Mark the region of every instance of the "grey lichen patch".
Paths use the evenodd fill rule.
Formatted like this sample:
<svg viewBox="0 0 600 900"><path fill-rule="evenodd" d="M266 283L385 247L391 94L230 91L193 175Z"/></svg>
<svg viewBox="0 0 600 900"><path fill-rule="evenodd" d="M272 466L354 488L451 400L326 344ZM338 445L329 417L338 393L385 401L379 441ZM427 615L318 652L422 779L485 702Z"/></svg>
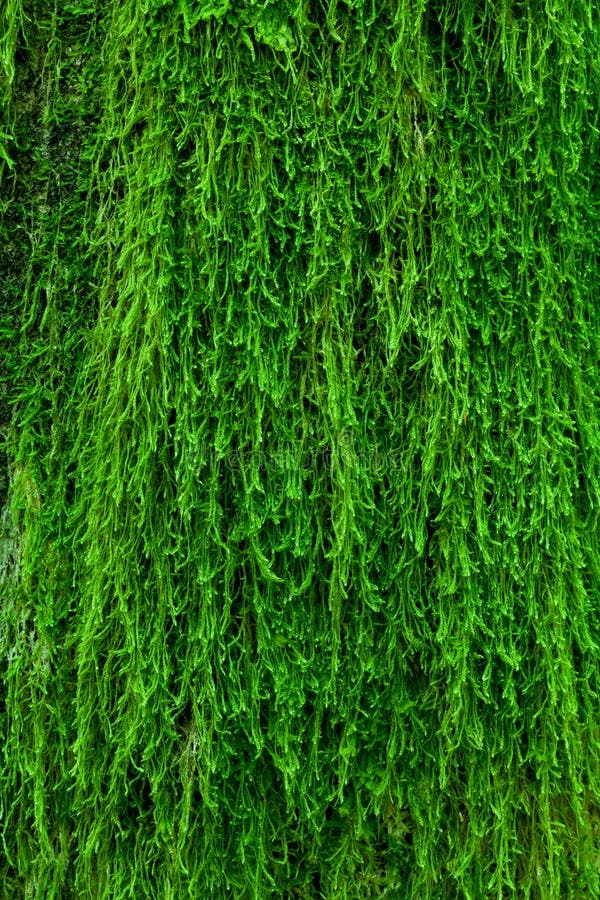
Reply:
<svg viewBox="0 0 600 900"><path fill-rule="evenodd" d="M11 585L15 585L18 579L25 538L23 531L18 529L16 522L8 504L5 504L0 513L0 584L7 590Z"/></svg>

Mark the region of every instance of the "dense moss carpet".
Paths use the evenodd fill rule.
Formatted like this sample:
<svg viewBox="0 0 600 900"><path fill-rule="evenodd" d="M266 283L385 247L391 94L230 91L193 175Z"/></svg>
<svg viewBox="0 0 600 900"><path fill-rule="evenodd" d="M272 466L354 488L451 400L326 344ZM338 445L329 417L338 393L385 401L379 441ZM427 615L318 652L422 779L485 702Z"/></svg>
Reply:
<svg viewBox="0 0 600 900"><path fill-rule="evenodd" d="M600 897L600 6L588 0L0 0L0 396L2 521L0 563L0 896L8 898L296 898L425 900Z"/></svg>

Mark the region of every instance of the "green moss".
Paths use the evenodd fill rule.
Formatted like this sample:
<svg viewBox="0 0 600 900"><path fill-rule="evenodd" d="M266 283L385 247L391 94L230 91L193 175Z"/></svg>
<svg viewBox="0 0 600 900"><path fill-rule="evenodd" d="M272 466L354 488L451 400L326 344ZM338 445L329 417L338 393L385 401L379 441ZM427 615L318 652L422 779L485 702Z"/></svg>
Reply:
<svg viewBox="0 0 600 900"><path fill-rule="evenodd" d="M3 757L0 775L4 844L0 873L7 897L419 898L592 897L600 892L598 859L600 576L600 358L598 240L600 222L598 17L593 4L411 2L251 3L143 2L46 4L5 2L0 13L1 142L0 207L3 246L0 405L5 457L0 559Z"/></svg>

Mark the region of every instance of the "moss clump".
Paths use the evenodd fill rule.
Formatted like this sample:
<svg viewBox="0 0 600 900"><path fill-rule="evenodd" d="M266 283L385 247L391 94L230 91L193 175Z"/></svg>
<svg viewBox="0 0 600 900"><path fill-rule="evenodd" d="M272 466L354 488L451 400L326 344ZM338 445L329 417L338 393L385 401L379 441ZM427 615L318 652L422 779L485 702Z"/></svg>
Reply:
<svg viewBox="0 0 600 900"><path fill-rule="evenodd" d="M3 454L0 589L2 883L7 897L416 898L589 897L599 895L600 481L599 175L600 23L592 0L568 3L356 2L42 2L6 0L0 13L2 298L0 398Z"/></svg>

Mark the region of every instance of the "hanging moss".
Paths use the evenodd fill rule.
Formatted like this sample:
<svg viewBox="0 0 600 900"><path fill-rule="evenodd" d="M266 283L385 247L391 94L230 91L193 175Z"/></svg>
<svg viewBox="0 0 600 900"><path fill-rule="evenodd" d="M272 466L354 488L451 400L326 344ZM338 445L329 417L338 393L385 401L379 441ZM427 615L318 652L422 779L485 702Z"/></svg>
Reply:
<svg viewBox="0 0 600 900"><path fill-rule="evenodd" d="M600 402L599 149L600 23L594 2L287 0L122 0L118 2L6 0L0 6L0 351L0 522L1 812L3 831L0 877L6 897L307 898L582 898L600 895Z"/></svg>

